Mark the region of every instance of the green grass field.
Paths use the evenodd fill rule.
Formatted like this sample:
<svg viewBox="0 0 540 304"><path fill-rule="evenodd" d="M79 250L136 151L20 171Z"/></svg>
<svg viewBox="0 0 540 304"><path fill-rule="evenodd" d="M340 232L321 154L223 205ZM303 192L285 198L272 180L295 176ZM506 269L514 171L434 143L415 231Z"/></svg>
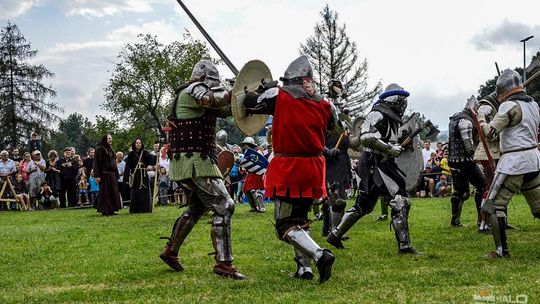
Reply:
<svg viewBox="0 0 540 304"><path fill-rule="evenodd" d="M249 279L245 281L233 281L212 275L213 261L208 219L203 217L179 252L186 271L179 273L172 271L157 257L165 242L158 237L168 236L172 223L182 211L174 207L157 207L153 214L130 215L125 209L117 217L102 217L93 210L60 210L29 212L0 212L0 303L323 303L475 303L473 296L492 295L498 303L509 303L520 295L526 295L529 303L540 303L540 222L534 221L522 197L516 197L509 208L509 221L520 229L509 232L511 259L487 260L482 256L493 248L491 236L476 233L474 204L471 199L465 205L462 220L469 227L449 228L449 199L414 199L410 219L412 243L425 254L419 257L398 256L393 231L389 230L389 222L375 222L379 209L359 221L347 235L351 238L345 244L346 250L333 250L336 256L332 280L320 286L316 281L299 281L289 277L295 268L291 246L277 240L272 224L273 206L264 214L249 213L247 206L237 206L232 225L235 264ZM322 222L312 224L315 238L320 244L327 245L320 233Z"/></svg>

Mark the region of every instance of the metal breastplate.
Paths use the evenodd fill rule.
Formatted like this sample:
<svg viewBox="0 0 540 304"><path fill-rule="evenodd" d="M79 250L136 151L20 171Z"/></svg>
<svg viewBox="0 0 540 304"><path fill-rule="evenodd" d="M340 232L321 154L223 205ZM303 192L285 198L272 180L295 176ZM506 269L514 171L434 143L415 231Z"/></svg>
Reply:
<svg viewBox="0 0 540 304"><path fill-rule="evenodd" d="M388 117L384 112L380 112L383 114L383 119L376 124L375 123L375 128L378 130L381 135L381 140L387 143L397 143L398 141L398 136L399 122L396 121L389 118Z"/></svg>
<svg viewBox="0 0 540 304"><path fill-rule="evenodd" d="M533 102L513 101L519 104L522 114L522 120L515 126L503 129L500 134L500 147L502 153L533 147L537 145L537 127L540 122L540 116L537 103Z"/></svg>
<svg viewBox="0 0 540 304"><path fill-rule="evenodd" d="M469 161L473 161L474 155L470 155L468 154L462 139L460 130L458 124L461 119L467 119L473 123L473 138L476 138L476 129L473 122L471 117L467 113L461 112L456 114L450 118L449 129L449 153L448 162L453 163Z"/></svg>

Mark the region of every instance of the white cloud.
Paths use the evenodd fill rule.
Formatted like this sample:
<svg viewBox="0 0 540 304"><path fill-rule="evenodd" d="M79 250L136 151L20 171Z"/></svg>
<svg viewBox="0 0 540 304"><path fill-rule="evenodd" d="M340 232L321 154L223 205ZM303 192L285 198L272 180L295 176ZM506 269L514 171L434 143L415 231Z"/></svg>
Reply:
<svg viewBox="0 0 540 304"><path fill-rule="evenodd" d="M45 1L43 0L20 0L16 1L10 0L0 0L0 18L8 19L17 17L24 14L32 8L41 4Z"/></svg>
<svg viewBox="0 0 540 304"><path fill-rule="evenodd" d="M540 25L531 25L520 22L511 21L505 18L500 24L483 29L482 32L477 34L472 38L471 43L479 50L485 50L492 51L502 47L508 47L522 49L522 46L519 41L534 34L540 35ZM537 50L540 46L540 36L527 42L528 50Z"/></svg>
<svg viewBox="0 0 540 304"><path fill-rule="evenodd" d="M100 17L116 15L123 11L141 13L147 13L152 11L151 1L139 0L80 0L76 1L68 0L63 0L59 1L54 1L54 4L68 16L77 15L81 15L89 17Z"/></svg>
<svg viewBox="0 0 540 304"><path fill-rule="evenodd" d="M118 54L125 44L137 41L137 33L158 35L161 42L167 43L179 38L181 34L177 33L172 25L157 21L138 26L130 25L119 28L106 35L103 40L78 43L58 43L48 49L43 50L34 61L43 64L55 74L52 84L58 94L54 101L65 108L64 117L74 112L79 112L93 120L95 115L104 113L99 107L103 100L103 89L106 85Z"/></svg>

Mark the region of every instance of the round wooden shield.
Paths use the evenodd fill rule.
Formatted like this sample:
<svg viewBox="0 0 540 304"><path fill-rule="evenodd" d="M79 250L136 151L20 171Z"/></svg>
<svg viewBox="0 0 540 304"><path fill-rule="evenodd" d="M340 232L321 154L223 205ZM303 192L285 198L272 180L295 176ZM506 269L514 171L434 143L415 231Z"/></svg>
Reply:
<svg viewBox="0 0 540 304"><path fill-rule="evenodd" d="M231 171L234 165L235 159L234 155L235 154L230 151L224 150L218 154L217 159L217 165L220 170L220 171L223 176L223 178L227 177Z"/></svg>

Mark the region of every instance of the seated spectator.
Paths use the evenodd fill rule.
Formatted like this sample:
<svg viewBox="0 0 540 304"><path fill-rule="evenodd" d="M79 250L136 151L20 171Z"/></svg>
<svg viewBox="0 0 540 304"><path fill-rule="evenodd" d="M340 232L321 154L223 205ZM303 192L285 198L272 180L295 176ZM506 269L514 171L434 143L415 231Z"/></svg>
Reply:
<svg viewBox="0 0 540 304"><path fill-rule="evenodd" d="M56 208L59 206L58 199L53 194L53 192L49 185L47 181L44 181L41 185L38 198L39 198L40 205L45 209L49 209Z"/></svg>
<svg viewBox="0 0 540 304"><path fill-rule="evenodd" d="M436 196L443 197L444 197L448 196L451 192L451 186L447 183L447 179L446 175L441 175L439 180L436 184L435 186L435 190Z"/></svg>
<svg viewBox="0 0 540 304"><path fill-rule="evenodd" d="M17 171L15 162L13 160L9 159L9 155L8 151L4 150L0 152L0 186L4 187L4 182L8 181L13 182L13 175L15 175ZM15 199L11 191L6 191L5 196L11 195L9 198ZM16 203L12 201L11 206L12 210L16 209ZM2 209L8 209L7 203L4 205L2 202Z"/></svg>
<svg viewBox="0 0 540 304"><path fill-rule="evenodd" d="M434 176L431 171L431 167L432 166L428 165L423 172L423 174L421 178L421 181L417 189L416 196L419 197L432 197L434 192L435 183L435 179Z"/></svg>
<svg viewBox="0 0 540 304"><path fill-rule="evenodd" d="M30 207L30 199L28 193L28 189L25 182L23 180L21 174L17 174L16 177L15 181L13 182L13 186L15 190L17 202L20 204L22 210L24 211L29 209Z"/></svg>
<svg viewBox="0 0 540 304"><path fill-rule="evenodd" d="M432 152L427 162L427 166L430 166L431 168L431 173L439 173L442 171L440 166L440 162L439 160L436 152Z"/></svg>
<svg viewBox="0 0 540 304"><path fill-rule="evenodd" d="M444 146L442 142L438 142L437 145L436 153L437 155L437 159L440 160L443 158L444 150L445 152Z"/></svg>
<svg viewBox="0 0 540 304"><path fill-rule="evenodd" d="M446 149L440 162L441 173L446 176L448 184L452 184L451 174L451 170L448 164L448 152Z"/></svg>

